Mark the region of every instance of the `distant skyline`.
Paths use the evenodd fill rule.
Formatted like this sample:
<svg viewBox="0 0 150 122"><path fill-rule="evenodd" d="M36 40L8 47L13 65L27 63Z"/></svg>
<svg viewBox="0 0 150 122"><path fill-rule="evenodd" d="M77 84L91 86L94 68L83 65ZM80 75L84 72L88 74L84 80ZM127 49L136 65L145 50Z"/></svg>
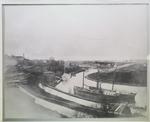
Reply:
<svg viewBox="0 0 150 122"><path fill-rule="evenodd" d="M32 59L49 59L51 56L57 59L68 60L116 60L145 59L147 55L147 17L148 7L145 5L101 5L97 6L83 5L67 5L69 6L61 5L51 5L41 6L37 5L27 6L12 6L7 5L9 6L5 6L5 19L4 52L5 54L14 55L21 55L25 54L25 57Z"/></svg>

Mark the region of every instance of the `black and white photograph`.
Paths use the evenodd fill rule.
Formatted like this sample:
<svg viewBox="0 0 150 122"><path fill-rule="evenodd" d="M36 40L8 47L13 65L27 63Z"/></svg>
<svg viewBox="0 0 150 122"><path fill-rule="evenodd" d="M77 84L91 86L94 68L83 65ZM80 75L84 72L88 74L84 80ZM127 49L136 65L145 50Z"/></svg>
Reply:
<svg viewBox="0 0 150 122"><path fill-rule="evenodd" d="M122 118L126 120L137 119L145 120L148 116L148 90L147 75L148 35L148 4L72 4L47 4L39 5L3 5L3 12L3 83L3 114L4 120L65 120L70 118L77 119L83 119L87 118L91 119L114 118Z"/></svg>

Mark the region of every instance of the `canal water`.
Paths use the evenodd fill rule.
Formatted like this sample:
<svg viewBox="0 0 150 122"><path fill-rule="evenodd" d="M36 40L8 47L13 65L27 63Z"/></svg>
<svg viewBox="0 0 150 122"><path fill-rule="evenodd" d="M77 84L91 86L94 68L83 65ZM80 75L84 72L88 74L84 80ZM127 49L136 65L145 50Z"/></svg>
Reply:
<svg viewBox="0 0 150 122"><path fill-rule="evenodd" d="M131 92L136 93L136 95L135 99L136 103L135 105L139 107L145 107L147 104L147 87L132 86L126 85L114 85L114 90L116 90L122 92ZM65 80L56 86L56 88L57 88L65 92L72 93L73 95L74 91L73 89L75 85L76 86L82 87L83 75L83 72L81 72L79 73L74 76L73 76L67 80ZM84 78L84 83L86 88L86 84L88 86L92 86L96 87L96 82L90 80L86 78ZM102 88L107 89L112 89L112 84L108 83L102 83ZM84 74L86 74L83 76L88 76L87 75L92 73L97 72L97 69L91 69L87 70Z"/></svg>

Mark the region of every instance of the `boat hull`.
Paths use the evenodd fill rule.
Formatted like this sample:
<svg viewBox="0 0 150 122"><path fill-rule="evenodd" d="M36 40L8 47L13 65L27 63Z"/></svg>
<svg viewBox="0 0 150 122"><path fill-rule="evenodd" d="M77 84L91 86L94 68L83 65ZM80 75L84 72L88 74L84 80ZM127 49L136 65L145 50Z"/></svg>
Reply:
<svg viewBox="0 0 150 122"><path fill-rule="evenodd" d="M57 89L57 88L49 86L45 86L41 84L39 84L39 87L44 90L44 91L48 93L62 98L68 100L75 102L81 105L87 106L88 107L97 108L101 108L101 103L96 102L84 99L82 99L82 98L72 94L67 93Z"/></svg>
<svg viewBox="0 0 150 122"><path fill-rule="evenodd" d="M81 97L83 99L89 100L93 102L106 103L110 104L111 103L122 103L126 102L131 104L135 103L135 95L134 93L126 94L122 94L113 92L109 90L98 91L94 90L93 91L88 89L83 88L75 86L74 88L74 92L76 96Z"/></svg>
<svg viewBox="0 0 150 122"><path fill-rule="evenodd" d="M48 94L49 94L50 97L54 98L56 103L58 102L59 105L61 105L65 106L74 110L80 111L84 113L86 113L92 115L96 117L113 117L122 116L122 114L118 113L116 110L122 106L121 104L110 104L111 109L108 110L107 108L107 104L104 105L104 104L99 103L92 101L87 100L77 96L78 95L72 95L68 93L66 93L57 89L54 87L49 86L45 86L40 83L39 86L41 89L43 91ZM115 107L114 108L114 109L111 108ZM126 117L126 114L125 115Z"/></svg>

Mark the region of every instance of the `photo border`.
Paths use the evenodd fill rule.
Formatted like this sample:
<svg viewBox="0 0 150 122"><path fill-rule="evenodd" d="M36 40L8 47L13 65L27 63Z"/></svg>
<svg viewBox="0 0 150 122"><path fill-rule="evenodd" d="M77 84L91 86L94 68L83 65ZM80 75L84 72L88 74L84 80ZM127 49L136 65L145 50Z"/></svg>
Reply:
<svg viewBox="0 0 150 122"><path fill-rule="evenodd" d="M19 5L148 5L148 18L147 29L148 35L147 39L148 43L147 48L148 53L147 58L147 85L148 101L150 101L150 88L149 90L150 83L149 78L149 74L150 64L149 66L150 60L150 50L149 48L150 44L149 39L150 39L149 35L150 30L150 26L149 22L150 18L150 2L147 0L137 0L136 2L133 0L120 0L116 1L112 0L103 0L99 1L95 0L69 0L71 1L65 0L43 0L29 0L31 1L25 0L1 0L0 5L0 43L1 47L0 58L0 89L0 120L2 121L60 121L58 120L65 121L105 121L109 122L114 121L128 121L127 118L113 118L113 121L112 118L99 118L93 119L89 118L81 119L76 118L70 119L61 118L63 119L48 120L24 119L6 119L4 120L4 101L3 96L4 98L3 80L3 64L4 60L3 56L4 50L4 29L4 6L9 5L14 5L12 6ZM144 121L149 121L150 112L149 114L150 107L148 103L148 118L145 120ZM143 120L133 118L133 120L131 117L129 121L143 121Z"/></svg>

